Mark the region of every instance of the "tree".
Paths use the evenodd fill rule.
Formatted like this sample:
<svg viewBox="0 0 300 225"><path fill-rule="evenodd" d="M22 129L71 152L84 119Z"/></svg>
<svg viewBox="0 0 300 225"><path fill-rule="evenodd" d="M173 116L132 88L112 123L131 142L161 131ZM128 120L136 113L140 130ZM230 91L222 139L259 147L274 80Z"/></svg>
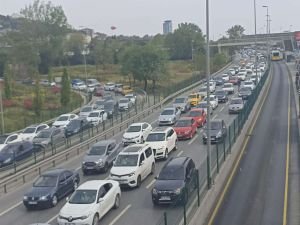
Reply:
<svg viewBox="0 0 300 225"><path fill-rule="evenodd" d="M240 38L244 35L245 29L245 28L240 25L235 25L233 26L226 31L228 32L226 32L229 37L229 39L236 39Z"/></svg>
<svg viewBox="0 0 300 225"><path fill-rule="evenodd" d="M37 79L35 83L34 96L33 105L34 111L36 115L36 116L40 117L43 104L43 99L41 91L39 79Z"/></svg>
<svg viewBox="0 0 300 225"><path fill-rule="evenodd" d="M11 99L11 94L12 96L11 91L11 69L10 71L9 65L6 64L4 67L4 90L5 98L7 99Z"/></svg>
<svg viewBox="0 0 300 225"><path fill-rule="evenodd" d="M67 39L65 42L65 49L66 51L71 53L71 55L69 58L70 64L73 65L82 64L84 63L83 58L83 51L85 50L84 35L81 33L71 33L73 34L69 34Z"/></svg>
<svg viewBox="0 0 300 225"><path fill-rule="evenodd" d="M71 91L70 82L67 70L68 69L64 68L62 79L61 96L61 100L60 98L61 105L65 107L66 106L68 105L70 101L70 97Z"/></svg>
<svg viewBox="0 0 300 225"><path fill-rule="evenodd" d="M227 61L227 58L225 54L221 53L218 53L214 55L212 62L215 67L217 67L216 69L218 69L218 67L223 66Z"/></svg>

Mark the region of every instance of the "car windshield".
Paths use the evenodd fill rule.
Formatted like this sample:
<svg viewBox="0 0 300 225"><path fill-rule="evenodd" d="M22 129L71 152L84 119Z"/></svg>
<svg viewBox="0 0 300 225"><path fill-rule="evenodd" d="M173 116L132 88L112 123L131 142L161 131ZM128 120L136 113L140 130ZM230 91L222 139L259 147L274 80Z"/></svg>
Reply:
<svg viewBox="0 0 300 225"><path fill-rule="evenodd" d="M191 94L193 95L189 95L189 97L190 99L195 98L197 98L197 95L195 94Z"/></svg>
<svg viewBox="0 0 300 225"><path fill-rule="evenodd" d="M158 180L183 180L184 178L184 171L183 167L179 166L165 166L167 167L163 168L158 177Z"/></svg>
<svg viewBox="0 0 300 225"><path fill-rule="evenodd" d="M112 110L114 107L113 103L108 103L104 105L104 109L107 110Z"/></svg>
<svg viewBox="0 0 300 225"><path fill-rule="evenodd" d="M250 82L246 82L243 84L248 85L252 85L254 83Z"/></svg>
<svg viewBox="0 0 300 225"><path fill-rule="evenodd" d="M218 130L222 128L220 127L222 127L220 122L216 122L212 121L210 125L210 129L213 130Z"/></svg>
<svg viewBox="0 0 300 225"><path fill-rule="evenodd" d="M240 92L246 92L251 91L251 88L249 87L242 87L241 89L240 87Z"/></svg>
<svg viewBox="0 0 300 225"><path fill-rule="evenodd" d="M206 87L202 87L204 88L200 88L199 91L200 92L206 92L207 91Z"/></svg>
<svg viewBox="0 0 300 225"><path fill-rule="evenodd" d="M174 102L175 103L184 103L185 102L185 98L176 98Z"/></svg>
<svg viewBox="0 0 300 225"><path fill-rule="evenodd" d="M106 101L113 100L113 97L111 96L105 96L104 99Z"/></svg>
<svg viewBox="0 0 300 225"><path fill-rule="evenodd" d="M99 112L91 112L88 117L98 117L99 116Z"/></svg>
<svg viewBox="0 0 300 225"><path fill-rule="evenodd" d="M172 109L167 109L169 110L165 110L160 114L163 115L173 115L174 114L174 110Z"/></svg>
<svg viewBox="0 0 300 225"><path fill-rule="evenodd" d="M132 167L137 166L138 159L138 155L137 154L133 154L131 155L118 155L118 156L115 162L114 166L117 167Z"/></svg>
<svg viewBox="0 0 300 225"><path fill-rule="evenodd" d="M76 190L69 200L69 204L90 204L96 201L97 191L98 190Z"/></svg>
<svg viewBox="0 0 300 225"><path fill-rule="evenodd" d="M241 99L232 99L230 104L243 104L243 100Z"/></svg>
<svg viewBox="0 0 300 225"><path fill-rule="evenodd" d="M72 120L67 126L72 129L75 128L80 127L81 123L81 120Z"/></svg>
<svg viewBox="0 0 300 225"><path fill-rule="evenodd" d="M6 135L4 136L0 136L0 144L4 144L8 136Z"/></svg>
<svg viewBox="0 0 300 225"><path fill-rule="evenodd" d="M207 103L201 103L196 107L199 108L207 108Z"/></svg>
<svg viewBox="0 0 300 225"><path fill-rule="evenodd" d="M148 142L163 141L165 140L165 133L150 133L147 138L146 141Z"/></svg>
<svg viewBox="0 0 300 225"><path fill-rule="evenodd" d="M81 109L81 112L88 112L92 111L92 107L85 107Z"/></svg>
<svg viewBox="0 0 300 225"><path fill-rule="evenodd" d="M121 98L120 103L128 103L130 101L127 99L122 99Z"/></svg>
<svg viewBox="0 0 300 225"><path fill-rule="evenodd" d="M26 128L23 132L25 134L35 133L36 129L35 127L30 127Z"/></svg>
<svg viewBox="0 0 300 225"><path fill-rule="evenodd" d="M40 138L49 138L51 135L51 131L42 131L35 137Z"/></svg>
<svg viewBox="0 0 300 225"><path fill-rule="evenodd" d="M57 175L44 175L40 176L34 183L33 186L36 187L55 187L57 183L58 177Z"/></svg>
<svg viewBox="0 0 300 225"><path fill-rule="evenodd" d="M224 84L224 88L231 88L233 86L230 84Z"/></svg>
<svg viewBox="0 0 300 225"><path fill-rule="evenodd" d="M67 116L61 116L56 120L59 121L66 121L70 118Z"/></svg>
<svg viewBox="0 0 300 225"><path fill-rule="evenodd" d="M94 103L99 106L100 106L104 105L105 101L103 100L98 100Z"/></svg>
<svg viewBox="0 0 300 225"><path fill-rule="evenodd" d="M106 146L93 146L88 153L88 155L104 155L106 152Z"/></svg>
<svg viewBox="0 0 300 225"><path fill-rule="evenodd" d="M202 115L202 111L190 111L188 115L192 117L197 117Z"/></svg>
<svg viewBox="0 0 300 225"><path fill-rule="evenodd" d="M140 132L141 130L141 126L130 126L127 130L126 132L130 132L128 133L133 132Z"/></svg>
<svg viewBox="0 0 300 225"><path fill-rule="evenodd" d="M224 91L217 91L216 90L215 95L220 95L218 96L225 95L226 95L226 92Z"/></svg>
<svg viewBox="0 0 300 225"><path fill-rule="evenodd" d="M186 127L191 126L191 120L179 120L179 122L178 120L174 126L175 127Z"/></svg>

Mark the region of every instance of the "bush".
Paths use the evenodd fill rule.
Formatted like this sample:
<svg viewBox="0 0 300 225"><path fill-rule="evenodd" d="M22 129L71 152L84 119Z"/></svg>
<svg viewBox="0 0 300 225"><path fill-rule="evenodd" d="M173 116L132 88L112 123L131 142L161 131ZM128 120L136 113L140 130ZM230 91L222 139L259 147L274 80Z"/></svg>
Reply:
<svg viewBox="0 0 300 225"><path fill-rule="evenodd" d="M6 108L15 106L16 104L13 100L9 99L3 99L3 103L2 101L3 105L3 107Z"/></svg>
<svg viewBox="0 0 300 225"><path fill-rule="evenodd" d="M32 99L24 99L23 105L25 109L30 110L34 109L33 108L33 103Z"/></svg>

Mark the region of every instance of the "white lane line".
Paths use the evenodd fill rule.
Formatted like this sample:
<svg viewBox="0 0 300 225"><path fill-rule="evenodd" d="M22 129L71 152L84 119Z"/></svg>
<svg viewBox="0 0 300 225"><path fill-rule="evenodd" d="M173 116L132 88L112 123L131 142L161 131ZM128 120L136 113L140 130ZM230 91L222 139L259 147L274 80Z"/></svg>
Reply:
<svg viewBox="0 0 300 225"><path fill-rule="evenodd" d="M196 134L193 139L190 140L188 144L189 145L190 145L198 138L198 134Z"/></svg>
<svg viewBox="0 0 300 225"><path fill-rule="evenodd" d="M148 189L155 183L155 179L154 179L145 187Z"/></svg>
<svg viewBox="0 0 300 225"><path fill-rule="evenodd" d="M49 224L57 218L59 214L56 214L56 215L49 219L46 223L47 224Z"/></svg>
<svg viewBox="0 0 300 225"><path fill-rule="evenodd" d="M158 122L158 120L155 120L149 123L152 125Z"/></svg>
<svg viewBox="0 0 300 225"><path fill-rule="evenodd" d="M220 110L220 112L223 111L224 107L224 105Z"/></svg>
<svg viewBox="0 0 300 225"><path fill-rule="evenodd" d="M183 151L180 151L177 155L177 157L183 154Z"/></svg>
<svg viewBox="0 0 300 225"><path fill-rule="evenodd" d="M76 172L80 170L81 168L81 166L75 169Z"/></svg>
<svg viewBox="0 0 300 225"><path fill-rule="evenodd" d="M216 115L212 117L213 121L218 115Z"/></svg>
<svg viewBox="0 0 300 225"><path fill-rule="evenodd" d="M128 206L121 211L117 217L115 217L115 219L110 223L108 224L111 225L112 225L116 223L117 221L118 220L119 220L121 216L123 216L126 212L131 206L131 204L128 205Z"/></svg>
<svg viewBox="0 0 300 225"><path fill-rule="evenodd" d="M17 207L23 203L22 201L21 201L17 203L4 211L0 213L0 217L4 215L10 211Z"/></svg>

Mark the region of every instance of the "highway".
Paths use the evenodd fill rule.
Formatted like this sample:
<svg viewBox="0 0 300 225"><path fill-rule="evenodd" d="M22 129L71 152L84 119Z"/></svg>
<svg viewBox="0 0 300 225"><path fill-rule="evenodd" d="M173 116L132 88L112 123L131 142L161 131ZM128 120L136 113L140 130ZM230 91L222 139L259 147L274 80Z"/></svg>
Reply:
<svg viewBox="0 0 300 225"><path fill-rule="evenodd" d="M104 224L140 224L151 225L156 223L162 215L163 211L168 211L170 218L176 219L181 218L181 214L177 212L182 209L162 207L153 208L151 197L151 191L154 181L154 177L159 172L165 161L159 161L156 166L156 174L147 178L139 189L128 190L124 190L121 201L121 205L118 210L114 210L107 214L101 221ZM21 187L13 192L3 196L0 200L0 213L1 225L8 225L12 224L17 225L22 225L37 222L51 222L51 224L55 224L57 214L65 202L64 200L60 201L58 205L54 208L35 211L27 211L21 202L23 195L31 185L30 183ZM206 159L206 147L202 143L202 129L198 129L198 133L192 140L182 141L178 142L178 150L172 153L171 156L182 155L191 156L199 167ZM219 107L217 108L212 116L213 119L217 118L224 119L226 124L230 124L237 115L228 115L228 104L219 104ZM60 166L61 167L80 170L82 155ZM81 182L94 179L103 179L107 178L108 174L82 176L81 170ZM145 121L151 123L153 127L157 127L157 119L160 112L156 112L145 119ZM122 132L113 137L120 142L123 132ZM140 214L144 215L141 218Z"/></svg>
<svg viewBox="0 0 300 225"><path fill-rule="evenodd" d="M273 63L273 77L269 92L253 130L249 133L250 137L248 142L243 150L243 156L240 161L232 181L228 180L231 183L226 193L226 187L221 195L224 194L224 198L219 198L217 204L208 222L209 225L227 224L234 225L248 225L259 224L268 225L281 224L286 225L289 205L289 200L298 201L289 195L289 191L288 187L289 181L288 177L289 173L289 155L291 151L296 151L299 144L299 135L296 128L297 120L295 115L295 102L293 97L291 97L292 90L289 82L287 69L283 62Z"/></svg>

